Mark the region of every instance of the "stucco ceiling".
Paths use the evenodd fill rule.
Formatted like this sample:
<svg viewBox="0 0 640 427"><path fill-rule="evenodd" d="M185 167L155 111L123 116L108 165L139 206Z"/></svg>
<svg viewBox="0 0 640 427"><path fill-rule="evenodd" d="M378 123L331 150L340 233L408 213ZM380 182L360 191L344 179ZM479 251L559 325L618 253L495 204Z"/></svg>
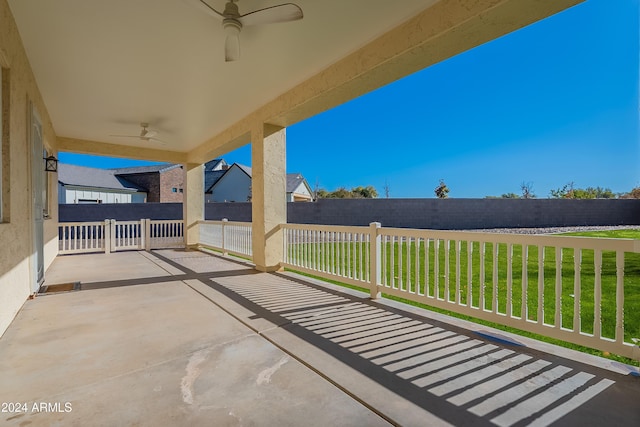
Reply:
<svg viewBox="0 0 640 427"><path fill-rule="evenodd" d="M224 32L219 22L181 0L8 0L17 24L38 84L58 136L179 151L189 151L297 84L302 82L433 4L438 0L295 0L304 10L304 20L287 23L244 28L241 34L241 60L228 63L224 61ZM138 134L140 122L149 122L166 145L109 136L113 134ZM277 0L239 0L240 13L281 3ZM209 0L210 4L220 9L224 7L225 0Z"/></svg>

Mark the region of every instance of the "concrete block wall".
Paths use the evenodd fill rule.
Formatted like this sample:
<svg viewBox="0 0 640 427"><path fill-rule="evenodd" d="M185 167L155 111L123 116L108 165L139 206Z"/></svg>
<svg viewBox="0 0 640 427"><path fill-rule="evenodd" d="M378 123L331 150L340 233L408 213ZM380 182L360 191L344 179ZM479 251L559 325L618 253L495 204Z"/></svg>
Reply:
<svg viewBox="0 0 640 427"><path fill-rule="evenodd" d="M182 219L183 212L181 203L133 203L129 204L71 204L59 205L59 222L83 222L102 221L106 219L114 219L123 221L144 219L165 220Z"/></svg>
<svg viewBox="0 0 640 427"><path fill-rule="evenodd" d="M608 200L510 199L324 199L314 203L288 203L287 214L289 223L348 225L362 226L376 221L387 227L446 229L516 228L570 226L640 225L640 200L632 199ZM144 204L94 205L60 205L60 221L98 221L107 218L123 220L132 220L144 218L157 219L182 219L182 205L178 203L148 203ZM212 221L227 218L233 221L251 222L251 203L205 203L205 218Z"/></svg>

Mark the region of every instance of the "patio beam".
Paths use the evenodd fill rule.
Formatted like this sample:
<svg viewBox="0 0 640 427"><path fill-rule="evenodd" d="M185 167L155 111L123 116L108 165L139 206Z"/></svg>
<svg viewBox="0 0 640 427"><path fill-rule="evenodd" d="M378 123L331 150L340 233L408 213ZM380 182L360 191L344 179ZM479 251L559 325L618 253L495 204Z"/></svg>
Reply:
<svg viewBox="0 0 640 427"><path fill-rule="evenodd" d="M258 270L263 271L274 271L281 270L280 264L283 260L283 233L279 225L287 222L286 209L286 129L267 124L254 126L251 133L252 151L252 210L253 260Z"/></svg>
<svg viewBox="0 0 640 427"><path fill-rule="evenodd" d="M122 158L173 163L186 163L187 153L140 147L107 143L96 141L64 137L57 137L57 148L59 151Z"/></svg>

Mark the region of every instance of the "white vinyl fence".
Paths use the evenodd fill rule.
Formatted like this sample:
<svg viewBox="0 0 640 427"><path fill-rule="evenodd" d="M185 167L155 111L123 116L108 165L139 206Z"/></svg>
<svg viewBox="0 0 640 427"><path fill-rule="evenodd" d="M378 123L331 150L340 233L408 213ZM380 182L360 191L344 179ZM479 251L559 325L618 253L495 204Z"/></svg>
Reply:
<svg viewBox="0 0 640 427"><path fill-rule="evenodd" d="M138 221L118 221L109 219L101 222L72 222L59 224L59 255L98 252L103 252L107 253L125 250L146 250L164 248L184 247L184 224L182 220L158 220L142 219Z"/></svg>
<svg viewBox="0 0 640 427"><path fill-rule="evenodd" d="M640 337L640 319L629 314L635 311L640 288L640 241L627 239L610 239L579 237L505 234L385 228L374 222L368 227L349 227L284 224L284 267L369 288L373 299L383 293L435 307L633 358L640 359L640 349L633 340Z"/></svg>
<svg viewBox="0 0 640 427"><path fill-rule="evenodd" d="M221 221L199 221L199 242L200 246L221 251L225 254L229 253L244 257L252 258L252 228L251 223L241 222L234 222L224 219Z"/></svg>

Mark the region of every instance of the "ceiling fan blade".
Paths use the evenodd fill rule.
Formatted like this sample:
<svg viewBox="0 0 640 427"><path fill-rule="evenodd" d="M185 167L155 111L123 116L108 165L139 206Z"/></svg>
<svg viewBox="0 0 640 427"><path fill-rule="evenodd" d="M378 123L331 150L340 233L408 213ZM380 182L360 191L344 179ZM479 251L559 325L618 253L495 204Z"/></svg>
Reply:
<svg viewBox="0 0 640 427"><path fill-rule="evenodd" d="M302 10L298 5L291 3L286 3L284 4L278 5L254 11L241 16L238 20L245 26L257 25L298 20L303 18L303 14Z"/></svg>
<svg viewBox="0 0 640 427"><path fill-rule="evenodd" d="M141 138L140 135L118 135L112 134L108 136L114 137L127 138Z"/></svg>
<svg viewBox="0 0 640 427"><path fill-rule="evenodd" d="M167 143L166 141L153 137L143 137L142 140L149 142L149 141L154 142L156 142L162 145L166 145Z"/></svg>
<svg viewBox="0 0 640 427"><path fill-rule="evenodd" d="M216 18L220 19L224 18L223 14L219 12L208 4L208 3L203 0L182 0L185 2L205 13Z"/></svg>

